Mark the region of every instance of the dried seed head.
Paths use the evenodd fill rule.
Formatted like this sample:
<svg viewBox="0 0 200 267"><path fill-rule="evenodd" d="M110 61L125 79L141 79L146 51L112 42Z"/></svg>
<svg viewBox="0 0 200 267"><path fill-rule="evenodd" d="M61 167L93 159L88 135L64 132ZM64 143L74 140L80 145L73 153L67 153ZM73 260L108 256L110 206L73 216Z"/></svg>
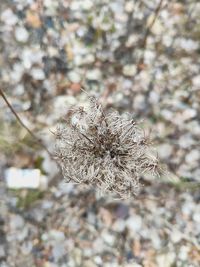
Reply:
<svg viewBox="0 0 200 267"><path fill-rule="evenodd" d="M139 180L142 174L148 171L152 171L155 174L159 168L158 159L152 156L149 149L149 139L139 127L136 122L131 119L129 114L126 118L121 116L115 111L105 114L102 107L94 97L90 97L90 109L87 111L82 108L74 109L67 124L59 128L59 134L55 135L57 140L56 145L56 156L62 168L63 174L67 181L71 181L77 183L81 183L94 186L105 192L114 193L123 199L128 198L137 194L139 187Z"/></svg>

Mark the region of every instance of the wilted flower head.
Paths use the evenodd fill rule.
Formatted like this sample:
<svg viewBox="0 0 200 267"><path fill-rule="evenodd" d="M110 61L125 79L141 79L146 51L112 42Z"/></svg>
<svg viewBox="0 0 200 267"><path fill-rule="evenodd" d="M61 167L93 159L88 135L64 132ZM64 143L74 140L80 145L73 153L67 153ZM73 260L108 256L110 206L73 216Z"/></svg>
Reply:
<svg viewBox="0 0 200 267"><path fill-rule="evenodd" d="M102 107L94 97L90 97L90 108L86 111L82 106L72 111L69 119L66 124L58 129L56 135L57 140L56 151L56 156L62 168L63 174L67 181L70 181L94 186L105 192L115 193L121 198L128 198L135 195L138 191L139 187L139 180L142 174L148 171L156 172L158 168L158 159L151 154L149 148L149 140L145 135L143 130L138 127L137 123L130 118L130 114L127 118L120 115L115 111L105 114Z"/></svg>

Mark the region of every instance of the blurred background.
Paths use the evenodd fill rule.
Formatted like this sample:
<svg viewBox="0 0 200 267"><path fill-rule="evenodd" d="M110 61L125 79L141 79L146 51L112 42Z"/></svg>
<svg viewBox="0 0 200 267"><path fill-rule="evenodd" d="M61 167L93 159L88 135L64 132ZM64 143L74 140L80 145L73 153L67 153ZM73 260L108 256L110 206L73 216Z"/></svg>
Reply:
<svg viewBox="0 0 200 267"><path fill-rule="evenodd" d="M200 261L200 93L200 2L196 0L52 0L1 0L0 7L0 187L0 267L137 267L200 267ZM74 105L88 105L88 97L81 88L97 97L105 109L113 108L121 112L132 112L136 121L142 121L148 134L150 134L159 156L169 173L161 178L144 180L144 185L138 197L124 201L114 201L107 196L101 197L91 188L86 189L63 182L62 175L44 147L53 152L55 141L52 132L61 118L66 118ZM32 135L20 124L6 103L2 92L25 125L30 129ZM34 136L41 139L42 147Z"/></svg>

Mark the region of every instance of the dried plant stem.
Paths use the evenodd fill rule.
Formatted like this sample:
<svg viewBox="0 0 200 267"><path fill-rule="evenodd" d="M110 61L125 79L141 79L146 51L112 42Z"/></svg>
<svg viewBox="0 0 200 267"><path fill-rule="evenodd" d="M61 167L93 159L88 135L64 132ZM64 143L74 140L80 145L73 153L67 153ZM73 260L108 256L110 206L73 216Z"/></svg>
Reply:
<svg viewBox="0 0 200 267"><path fill-rule="evenodd" d="M143 41L141 46L144 50L145 51L146 49L147 41L152 28L155 23L157 19L159 14L162 7L163 0L160 0L157 7L154 12L154 17L152 21L148 27L147 27ZM138 63L137 66L137 74L139 74L142 69L141 66L143 64L144 60L144 52L141 58L140 58Z"/></svg>
<svg viewBox="0 0 200 267"><path fill-rule="evenodd" d="M10 110L13 114L22 127L26 129L27 131L40 146L46 151L51 158L53 158L53 155L51 153L42 142L29 128L25 125L21 119L12 106L5 95L2 89L0 87L0 94Z"/></svg>

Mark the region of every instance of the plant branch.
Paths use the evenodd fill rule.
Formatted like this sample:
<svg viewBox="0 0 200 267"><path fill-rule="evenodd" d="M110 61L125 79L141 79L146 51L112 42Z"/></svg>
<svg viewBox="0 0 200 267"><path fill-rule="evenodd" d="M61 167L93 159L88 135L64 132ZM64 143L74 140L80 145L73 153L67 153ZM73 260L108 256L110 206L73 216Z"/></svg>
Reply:
<svg viewBox="0 0 200 267"><path fill-rule="evenodd" d="M13 114L22 127L26 129L26 130L35 140L49 155L52 159L53 157L53 155L51 153L42 142L29 128L25 125L21 119L12 106L5 95L2 89L0 89L0 94L10 110Z"/></svg>
<svg viewBox="0 0 200 267"><path fill-rule="evenodd" d="M152 21L148 27L147 27L143 41L141 45L141 46L144 50L145 51L146 49L148 37L149 37L151 30L157 19L159 14L162 7L163 0L160 0L158 5L154 12L154 19L153 17ZM144 52L143 54L139 60L138 64L137 65L137 74L141 73L142 68L141 64L142 65L144 61Z"/></svg>

